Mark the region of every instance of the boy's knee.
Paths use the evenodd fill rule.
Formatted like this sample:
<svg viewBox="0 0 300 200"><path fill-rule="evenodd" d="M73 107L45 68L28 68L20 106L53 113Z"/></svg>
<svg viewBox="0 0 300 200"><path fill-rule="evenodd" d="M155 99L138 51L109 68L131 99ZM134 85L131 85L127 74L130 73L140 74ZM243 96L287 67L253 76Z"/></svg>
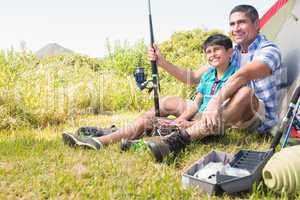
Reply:
<svg viewBox="0 0 300 200"><path fill-rule="evenodd" d="M174 102L178 101L179 97L173 96L166 96L161 98L160 97L160 102L161 106L168 105L168 104L172 104Z"/></svg>
<svg viewBox="0 0 300 200"><path fill-rule="evenodd" d="M176 114L184 105L184 100L181 99L181 98L174 96L168 96L161 98L160 103L160 109L163 113L170 114Z"/></svg>

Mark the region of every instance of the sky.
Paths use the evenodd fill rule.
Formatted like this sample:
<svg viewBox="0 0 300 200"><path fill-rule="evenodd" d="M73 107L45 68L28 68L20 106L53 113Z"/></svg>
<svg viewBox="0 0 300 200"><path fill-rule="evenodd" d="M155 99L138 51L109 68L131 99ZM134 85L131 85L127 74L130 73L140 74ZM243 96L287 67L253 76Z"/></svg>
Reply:
<svg viewBox="0 0 300 200"><path fill-rule="evenodd" d="M27 50L34 52L49 43L57 43L76 52L93 57L103 57L106 53L106 44L108 40L113 45L116 41L133 43L143 39L149 44L148 0L56 0L1 0L0 13L0 49L7 50L12 47L16 50L20 50L20 44L25 42ZM228 32L228 14L235 5L242 4L250 4L256 7L261 17L277 0L176 0L151 0L152 14L155 42L159 43L168 39L174 32L191 30L196 28L213 29L219 29Z"/></svg>

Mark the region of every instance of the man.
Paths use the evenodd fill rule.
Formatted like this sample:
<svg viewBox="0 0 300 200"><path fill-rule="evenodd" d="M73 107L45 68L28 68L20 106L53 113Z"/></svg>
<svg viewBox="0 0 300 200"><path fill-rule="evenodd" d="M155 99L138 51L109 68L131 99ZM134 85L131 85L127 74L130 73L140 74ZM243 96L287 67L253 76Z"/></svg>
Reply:
<svg viewBox="0 0 300 200"><path fill-rule="evenodd" d="M277 96L277 89L280 80L276 78L281 70L281 55L279 50L276 45L269 41L263 36L259 34L259 18L258 13L254 7L247 5L239 5L232 9L229 17L230 25L230 29L233 39L236 43L232 60L236 60L239 70L232 76L231 76L227 83L208 104L206 111L198 122L188 129L179 131L159 140L148 141L148 145L157 160L161 161L165 156L171 152L178 152L184 148L192 140L200 139L208 135L214 134L218 134L217 129L222 122L226 126L229 124L234 124L240 127L244 127L264 133L276 124L278 103ZM158 49L151 49L149 55L150 59L155 60L168 72L180 80L184 82L193 84L197 82L203 72L201 69L195 72L191 72L182 70L165 61L161 56ZM223 105L227 100L227 105ZM258 117L259 121L254 119Z"/></svg>
<svg viewBox="0 0 300 200"><path fill-rule="evenodd" d="M254 7L247 5L239 5L232 9L229 16L231 33L233 38L237 45L234 49L232 60L235 61L240 69L228 80L226 85L214 96L208 104L205 113L203 113L200 120L189 128L174 132L168 136L153 140L150 139L147 143L157 160L160 161L167 155L172 152L176 153L180 151L193 140L200 139L208 135L221 133L218 130L220 126L233 124L242 127L253 129L264 132L273 126L276 122L276 113L278 105L276 92L278 81L275 76L280 69L281 65L281 56L278 48L263 36L259 34L259 19L257 11ZM121 140L123 138L134 139L140 136L147 126L151 124L154 114L154 109L141 116L130 126L119 130L112 134L98 138L78 138L70 134L63 135L65 143L71 146L81 146L89 148L99 149L104 145ZM202 67L196 71L191 71L182 69L166 61L160 53L158 48L150 49L148 54L150 60L156 60L157 64L179 80L190 85L198 84L203 73L208 70L208 67ZM161 100L160 104L161 112L161 116L166 116L170 114L178 116L184 112L188 105L183 99L176 97L166 97Z"/></svg>

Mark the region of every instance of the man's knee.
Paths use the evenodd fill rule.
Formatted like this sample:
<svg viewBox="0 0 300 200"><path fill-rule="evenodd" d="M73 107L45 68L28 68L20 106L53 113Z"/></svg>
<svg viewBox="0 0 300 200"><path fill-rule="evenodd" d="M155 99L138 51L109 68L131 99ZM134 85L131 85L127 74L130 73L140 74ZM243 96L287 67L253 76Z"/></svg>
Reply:
<svg viewBox="0 0 300 200"><path fill-rule="evenodd" d="M239 104L247 106L247 105L252 108L256 108L258 104L258 99L256 97L254 92L251 88L247 87L241 87L235 95L234 95L236 103Z"/></svg>
<svg viewBox="0 0 300 200"><path fill-rule="evenodd" d="M252 117L257 110L258 108L259 103L257 97L256 97L254 92L251 88L247 87L240 88L236 95L235 103L238 108L239 106L240 111L244 112L243 113L243 117L242 118L248 119Z"/></svg>
<svg viewBox="0 0 300 200"><path fill-rule="evenodd" d="M243 99L247 98L245 99L251 98L254 94L254 92L251 88L247 87L244 87L240 88L236 94L239 98Z"/></svg>

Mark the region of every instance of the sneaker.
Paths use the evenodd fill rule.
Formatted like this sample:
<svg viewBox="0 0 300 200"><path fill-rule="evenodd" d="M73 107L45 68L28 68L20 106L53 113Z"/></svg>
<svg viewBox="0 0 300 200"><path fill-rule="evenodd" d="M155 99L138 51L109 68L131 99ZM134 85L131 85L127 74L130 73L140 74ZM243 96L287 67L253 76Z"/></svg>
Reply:
<svg viewBox="0 0 300 200"><path fill-rule="evenodd" d="M131 140L126 139L122 139L120 145L120 149L123 151L128 151L130 149L134 149L132 150L136 151L140 149L143 149L145 146L147 149L145 141L143 139Z"/></svg>
<svg viewBox="0 0 300 200"><path fill-rule="evenodd" d="M101 128L90 126L84 126L79 128L76 133L79 137L79 135L95 137L99 137L110 134L118 130L118 128L114 125L113 125L109 128Z"/></svg>
<svg viewBox="0 0 300 200"><path fill-rule="evenodd" d="M133 144L137 143L137 141L133 140L126 139L122 139L120 145L121 152L122 151L127 151L131 148Z"/></svg>
<svg viewBox="0 0 300 200"><path fill-rule="evenodd" d="M148 138L142 139L133 139L135 140L125 139L124 138L121 140L120 147L121 151L127 151L131 149L133 149L135 151L142 149L147 148L147 145L149 138L152 142L153 140L161 138L158 136L153 136Z"/></svg>
<svg viewBox="0 0 300 200"><path fill-rule="evenodd" d="M69 146L72 147L81 147L87 149L91 149L98 150L103 147L102 143L98 140L94 138L80 135L81 136L76 136L70 133L63 133L62 135L64 143Z"/></svg>
<svg viewBox="0 0 300 200"><path fill-rule="evenodd" d="M177 154L182 150L189 144L191 140L189 135L183 130L173 131L170 135L163 137L159 137L160 139L155 138L154 140L149 139L147 142L147 145L150 149L157 162L162 162L165 157L171 153Z"/></svg>

